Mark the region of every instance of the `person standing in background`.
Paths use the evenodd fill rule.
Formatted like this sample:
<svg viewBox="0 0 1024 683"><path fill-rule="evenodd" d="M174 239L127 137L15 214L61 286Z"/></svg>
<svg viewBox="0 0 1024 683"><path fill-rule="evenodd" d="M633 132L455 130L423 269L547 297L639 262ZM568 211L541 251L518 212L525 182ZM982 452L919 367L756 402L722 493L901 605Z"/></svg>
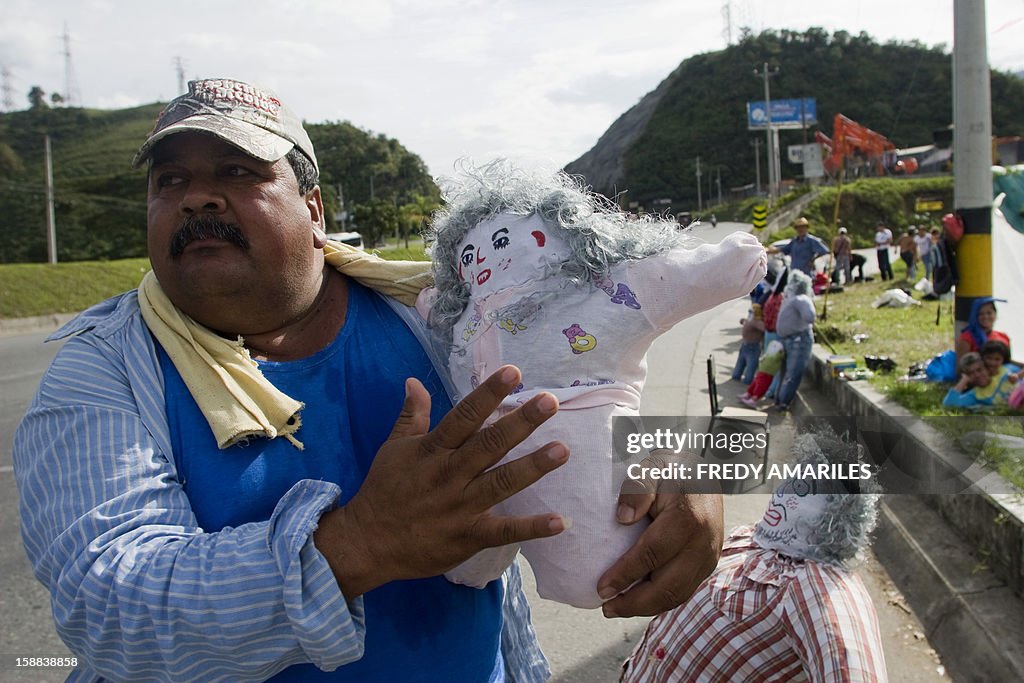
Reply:
<svg viewBox="0 0 1024 683"><path fill-rule="evenodd" d="M930 280L932 276L932 239L928 232L926 227L922 225L917 228L918 232L914 239L917 246L917 251L925 271L925 278Z"/></svg>
<svg viewBox="0 0 1024 683"><path fill-rule="evenodd" d="M889 256L889 249L892 244L892 232L887 228L883 222L879 221L876 225L876 231L874 239L879 270L883 281L894 279Z"/></svg>
<svg viewBox="0 0 1024 683"><path fill-rule="evenodd" d="M907 231L898 241L898 248L900 253L900 257L906 265L907 273L907 279L911 281L915 280L917 254L916 231L916 227L911 225Z"/></svg>
<svg viewBox="0 0 1024 683"><path fill-rule="evenodd" d="M832 275L832 281L838 283L838 275L841 271L845 277L843 284L848 285L852 282L851 261L852 244L846 227L840 227L836 236L833 240L831 246L833 255L835 259L835 263Z"/></svg>
<svg viewBox="0 0 1024 683"><path fill-rule="evenodd" d="M797 236L793 238L787 243L780 247L769 247L768 253L782 253L790 257L791 261L790 267L794 270L799 270L811 277L815 271L815 260L819 257L829 253L829 249L821 239L809 233L809 222L807 218L801 217L795 221L794 226Z"/></svg>

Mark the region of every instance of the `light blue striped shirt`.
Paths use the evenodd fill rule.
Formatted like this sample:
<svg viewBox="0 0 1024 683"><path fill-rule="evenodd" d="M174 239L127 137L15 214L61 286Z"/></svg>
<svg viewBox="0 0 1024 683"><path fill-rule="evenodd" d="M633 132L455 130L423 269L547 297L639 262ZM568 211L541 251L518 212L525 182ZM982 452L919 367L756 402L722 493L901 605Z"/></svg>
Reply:
<svg viewBox="0 0 1024 683"><path fill-rule="evenodd" d="M310 662L327 671L360 658L366 626L361 598L346 602L324 558L313 545L312 535L321 514L335 504L341 490L331 483L303 479L282 496L269 521L203 533L176 476L156 348L132 292L95 306L50 338L73 336L56 357L14 439L14 465L19 490L23 540L36 576L49 590L57 632L82 663L68 681L222 681L262 680L295 663ZM506 574L502 652L509 681L545 681L551 673L536 641L516 564ZM394 307L410 325L418 326L418 319Z"/></svg>

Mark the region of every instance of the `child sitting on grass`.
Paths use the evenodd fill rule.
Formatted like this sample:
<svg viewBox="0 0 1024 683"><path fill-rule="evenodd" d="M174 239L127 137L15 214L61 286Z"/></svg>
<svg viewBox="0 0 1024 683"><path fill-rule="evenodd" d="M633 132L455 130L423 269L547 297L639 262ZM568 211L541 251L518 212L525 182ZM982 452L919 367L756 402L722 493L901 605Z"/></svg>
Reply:
<svg viewBox="0 0 1024 683"><path fill-rule="evenodd" d="M1000 368L1005 368L1010 374L1010 381L1015 384L1021 377L1021 368L1010 360L1010 348L1003 342L998 340L988 339L980 350L980 354L991 376L996 376L1000 374Z"/></svg>
<svg viewBox="0 0 1024 683"><path fill-rule="evenodd" d="M757 366L758 370L746 393L739 395L740 401L749 407L755 408L758 401L763 398L774 377L780 370L784 356L783 344L777 340L772 340L761 357Z"/></svg>
<svg viewBox="0 0 1024 683"><path fill-rule="evenodd" d="M979 353L969 352L962 356L959 365L961 377L955 386L950 389L943 401L943 406L978 410L1000 405L1007 405L1009 396L1014 384L1009 380L1010 374L1005 367L1000 366L997 373L991 374Z"/></svg>

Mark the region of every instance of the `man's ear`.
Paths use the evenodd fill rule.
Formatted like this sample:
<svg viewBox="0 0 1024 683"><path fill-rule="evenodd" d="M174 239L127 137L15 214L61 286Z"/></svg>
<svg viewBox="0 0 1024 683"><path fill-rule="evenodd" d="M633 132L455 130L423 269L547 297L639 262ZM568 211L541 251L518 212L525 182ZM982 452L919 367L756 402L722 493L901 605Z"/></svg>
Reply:
<svg viewBox="0 0 1024 683"><path fill-rule="evenodd" d="M316 186L306 195L305 202L309 212L314 242L314 246L319 249L325 245L327 240L323 206L320 187Z"/></svg>

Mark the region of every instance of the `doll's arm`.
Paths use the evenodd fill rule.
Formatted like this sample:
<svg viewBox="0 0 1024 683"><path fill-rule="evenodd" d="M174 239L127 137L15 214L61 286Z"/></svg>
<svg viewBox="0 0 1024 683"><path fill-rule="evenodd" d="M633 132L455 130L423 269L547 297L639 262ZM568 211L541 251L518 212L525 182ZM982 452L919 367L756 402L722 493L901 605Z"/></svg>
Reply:
<svg viewBox="0 0 1024 683"><path fill-rule="evenodd" d="M627 263L621 272L624 280L636 293L638 302L649 320L660 330L665 330L683 319L712 308L726 301L748 294L766 274L767 260L765 250L756 237L747 233L736 232L729 235L717 244L704 244L697 247L678 247L662 254ZM619 274L613 270L613 279Z"/></svg>

